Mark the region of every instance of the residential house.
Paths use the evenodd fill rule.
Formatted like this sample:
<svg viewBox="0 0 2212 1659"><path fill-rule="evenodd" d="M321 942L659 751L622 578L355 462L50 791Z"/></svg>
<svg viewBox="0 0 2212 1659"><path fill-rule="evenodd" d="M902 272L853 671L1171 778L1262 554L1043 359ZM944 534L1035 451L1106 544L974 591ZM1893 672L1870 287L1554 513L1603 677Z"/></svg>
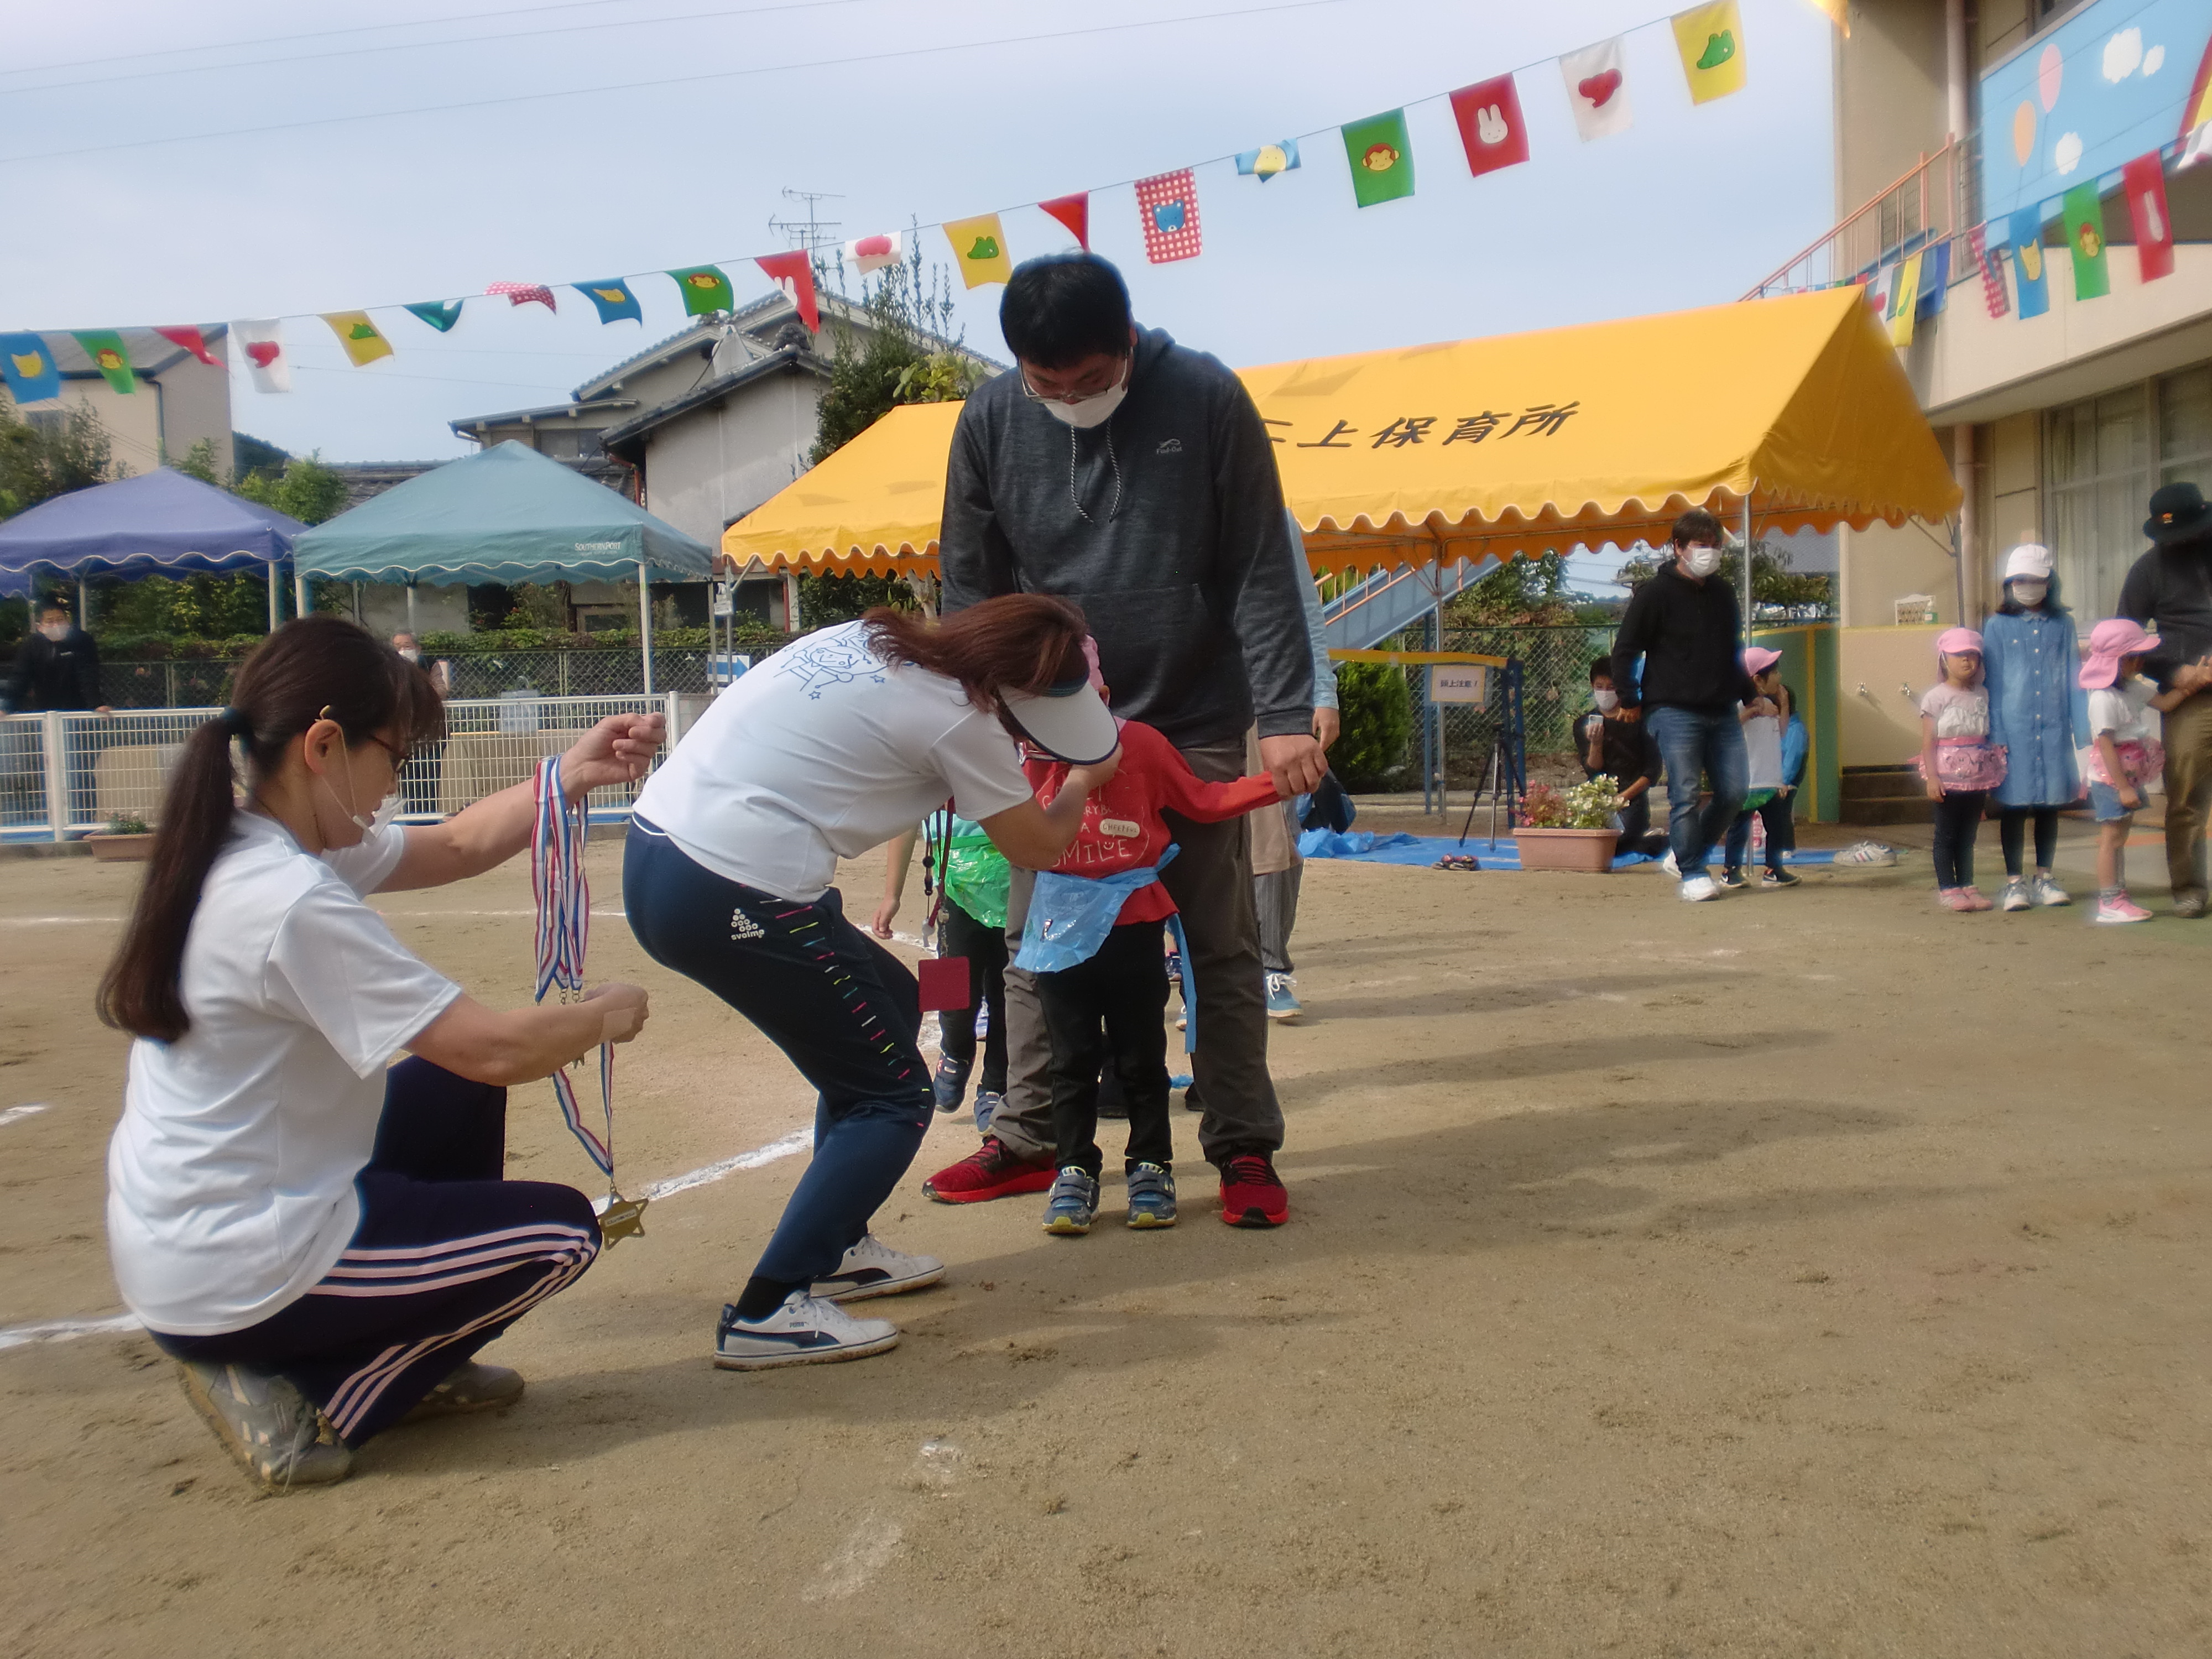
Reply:
<svg viewBox="0 0 2212 1659"><path fill-rule="evenodd" d="M1911 698L1933 678L1932 627L1899 623L1927 595L1936 626L1977 623L1996 605L2006 551L2024 539L2048 543L2081 627L2110 612L2126 568L2147 544L2139 531L2148 495L2162 482L2191 478L2212 489L2212 164L2179 168L2212 67L2212 9L2201 0L1852 0L1850 33L1833 41L1837 227L1760 288L1769 293L1869 278L1880 294L1909 260L1948 261L1948 281L1923 294L1901 361L1966 493L1957 525L1840 532L1842 759L1846 768L1895 765L1918 747ZM2174 243L2171 274L2143 280L2124 167L2155 155ZM2096 186L2107 295L2080 298L2061 198L2085 183ZM2023 318L2022 289L2022 270L2042 273L2047 311ZM2014 238L2015 215L2040 233ZM2001 250L2025 240L2025 260Z"/></svg>

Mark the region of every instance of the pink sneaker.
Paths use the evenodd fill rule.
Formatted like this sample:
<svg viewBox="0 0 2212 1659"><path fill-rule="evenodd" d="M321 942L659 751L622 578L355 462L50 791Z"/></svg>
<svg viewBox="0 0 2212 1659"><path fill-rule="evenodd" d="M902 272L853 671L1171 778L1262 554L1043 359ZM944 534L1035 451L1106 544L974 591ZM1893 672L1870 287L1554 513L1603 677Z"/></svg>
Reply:
<svg viewBox="0 0 2212 1659"><path fill-rule="evenodd" d="M1966 911L1982 912L1991 910L1994 907L1993 902L1986 896L1981 894L1978 888L1971 885L1959 890L1966 902L1957 908Z"/></svg>
<svg viewBox="0 0 2212 1659"><path fill-rule="evenodd" d="M2094 909L2091 919L2094 924L2122 925L2152 920L2151 913L2136 905L2124 890L2110 899L2100 898Z"/></svg>
<svg viewBox="0 0 2212 1659"><path fill-rule="evenodd" d="M1966 912L1973 908L1966 895L1967 890L1961 888L1940 889L1936 900L1940 907L1955 912Z"/></svg>

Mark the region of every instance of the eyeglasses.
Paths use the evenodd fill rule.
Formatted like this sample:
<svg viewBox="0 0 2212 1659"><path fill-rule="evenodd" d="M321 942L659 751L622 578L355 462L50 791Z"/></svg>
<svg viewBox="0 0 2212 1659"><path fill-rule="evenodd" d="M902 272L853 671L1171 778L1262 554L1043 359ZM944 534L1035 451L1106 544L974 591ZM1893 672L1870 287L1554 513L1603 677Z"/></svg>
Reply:
<svg viewBox="0 0 2212 1659"><path fill-rule="evenodd" d="M1092 391L1066 393L1048 397L1038 392L1030 386L1025 370L1021 374L1020 380L1024 394L1027 399L1034 403L1054 402L1073 406L1108 395L1122 385L1131 362L1129 357L1116 359L1117 368L1113 380L1108 385Z"/></svg>
<svg viewBox="0 0 2212 1659"><path fill-rule="evenodd" d="M408 757L407 750L396 747L372 732L369 735L370 740L386 751L396 770L404 766Z"/></svg>

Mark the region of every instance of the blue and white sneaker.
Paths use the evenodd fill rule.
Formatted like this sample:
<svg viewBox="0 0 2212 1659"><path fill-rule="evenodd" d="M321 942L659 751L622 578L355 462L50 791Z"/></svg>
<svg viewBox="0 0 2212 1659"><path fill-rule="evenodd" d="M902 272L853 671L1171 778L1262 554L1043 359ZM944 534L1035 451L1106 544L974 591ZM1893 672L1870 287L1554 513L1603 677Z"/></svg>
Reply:
<svg viewBox="0 0 2212 1659"><path fill-rule="evenodd" d="M979 1089L975 1097L973 1109L975 1125L979 1134L989 1134L992 1122L1004 1099L1003 1092Z"/></svg>
<svg viewBox="0 0 2212 1659"><path fill-rule="evenodd" d="M1152 1229L1172 1227L1176 1220L1176 1191L1172 1174L1159 1164L1144 1161L1128 1170L1126 1178L1128 1206L1127 1225L1133 1229Z"/></svg>
<svg viewBox="0 0 2212 1659"><path fill-rule="evenodd" d="M815 1297L802 1290L793 1291L780 1306L759 1321L738 1321L733 1305L725 1304L718 1325L714 1364L717 1368L745 1370L848 1360L887 1351L899 1342L899 1329L889 1321L854 1318L833 1303Z"/></svg>
<svg viewBox="0 0 2212 1659"><path fill-rule="evenodd" d="M896 1251L868 1234L846 1251L836 1273L813 1281L811 1295L818 1299L842 1304L921 1289L942 1280L945 1265L935 1257Z"/></svg>
<svg viewBox="0 0 2212 1659"><path fill-rule="evenodd" d="M935 1109L940 1114L950 1114L957 1110L964 1099L969 1069L948 1057L941 1060L933 1080L933 1091Z"/></svg>
<svg viewBox="0 0 2212 1659"><path fill-rule="evenodd" d="M1098 1205L1100 1182L1078 1166L1069 1166L1060 1169L1050 1191L1043 1224L1045 1231L1060 1236L1083 1236L1090 1231Z"/></svg>
<svg viewBox="0 0 2212 1659"><path fill-rule="evenodd" d="M1302 1006L1291 988L1294 981L1291 975L1279 973L1267 973L1265 979L1267 1018L1277 1020L1295 1020L1302 1012Z"/></svg>

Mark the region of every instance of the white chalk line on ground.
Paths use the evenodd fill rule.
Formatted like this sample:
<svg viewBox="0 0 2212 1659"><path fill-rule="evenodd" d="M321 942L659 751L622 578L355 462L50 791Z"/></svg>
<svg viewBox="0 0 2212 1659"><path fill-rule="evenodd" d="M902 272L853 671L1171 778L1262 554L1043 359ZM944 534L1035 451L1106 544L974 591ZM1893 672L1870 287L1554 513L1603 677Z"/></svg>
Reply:
<svg viewBox="0 0 2212 1659"><path fill-rule="evenodd" d="M83 1336L136 1331L142 1328L134 1315L126 1314L50 1321L0 1328L0 1351L33 1344L64 1341Z"/></svg>
<svg viewBox="0 0 2212 1659"><path fill-rule="evenodd" d="M48 1103L36 1103L21 1105L0 1110L0 1126L4 1126L25 1118L47 1111L51 1108Z"/></svg>

